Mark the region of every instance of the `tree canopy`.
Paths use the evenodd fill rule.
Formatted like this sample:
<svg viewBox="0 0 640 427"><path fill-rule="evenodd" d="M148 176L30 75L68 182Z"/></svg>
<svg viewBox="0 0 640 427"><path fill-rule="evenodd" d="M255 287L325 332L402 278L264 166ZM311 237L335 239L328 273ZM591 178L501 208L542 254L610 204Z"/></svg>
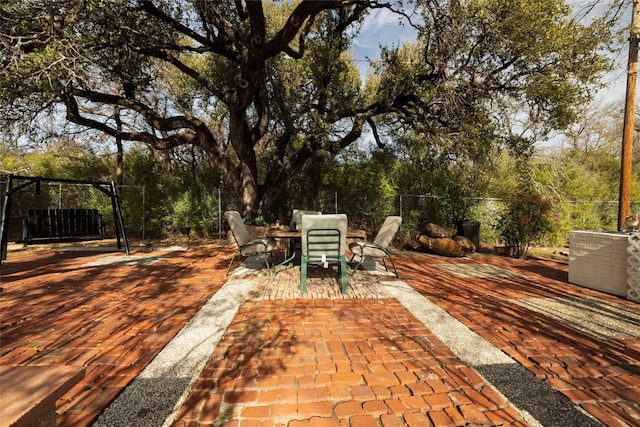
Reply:
<svg viewBox="0 0 640 427"><path fill-rule="evenodd" d="M244 215L250 216L274 203L282 187L317 154L334 156L370 132L381 148L410 130L414 139L450 162L486 157L497 144L523 150L532 140L526 135L515 136L505 109L530 118L540 134L565 127L575 119L576 108L586 102L609 65L605 52L613 40L612 25L617 9L588 20L578 16L564 0L427 0L405 1L349 0L274 2L250 1L217 2L198 0L6 0L0 6L0 110L5 133L17 125L34 128L42 116L63 117L68 123L119 139L143 143L160 151L185 145L198 147L236 190ZM405 46L386 46L372 74L363 83L350 55L351 40L372 9L386 7L416 27L418 40Z"/></svg>

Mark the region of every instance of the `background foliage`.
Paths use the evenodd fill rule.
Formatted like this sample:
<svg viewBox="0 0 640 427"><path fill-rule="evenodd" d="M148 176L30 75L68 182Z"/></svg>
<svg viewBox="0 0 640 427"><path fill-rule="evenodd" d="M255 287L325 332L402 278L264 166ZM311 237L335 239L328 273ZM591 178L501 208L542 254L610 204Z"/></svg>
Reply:
<svg viewBox="0 0 640 427"><path fill-rule="evenodd" d="M561 0L453 0L238 2L130 0L6 0L0 4L0 163L1 172L118 182L130 232L145 238L159 238L187 227L199 237L219 234L221 210L238 209L250 219L287 222L293 207L347 213L352 225L374 233L387 214L402 213L405 224L400 241L409 242L430 222L449 226L466 219L481 220L484 241L506 240L506 223L522 227L518 218L528 206L516 203L520 182L527 182L527 189L551 205L537 215L548 219L550 233L532 233L540 243L562 244L572 228L612 228L608 208L592 209L617 198L620 108L588 108L592 96L601 86L600 76L612 69L624 0L573 2ZM392 14L414 30L417 38L409 44L383 46L368 75L362 74L352 56L354 38L374 10ZM56 202L27 193L11 214L16 221L31 204ZM66 203L100 204L90 196L78 197ZM638 200L637 167L631 200Z"/></svg>
<svg viewBox="0 0 640 427"><path fill-rule="evenodd" d="M594 150L586 150L582 143L572 146L563 145L539 150L524 163L504 151L489 157L487 161L452 164L438 161L438 157L427 153L412 153L411 138L406 136L395 145L376 150L350 148L337 158L318 155L286 186L273 210L260 212L268 223L289 223L292 208L348 213L351 227L365 229L371 237L388 214L403 214L404 223L397 244L410 244L429 222L452 226L460 219L478 220L481 224L481 239L485 246L500 243L521 244L566 245L569 231L575 229L616 229L619 159L604 146ZM120 188L126 224L130 237L156 239L179 235L179 227L190 226L192 236L217 238L222 224L218 223L221 211L239 207L234 191L227 188L224 177L197 151L171 150L161 154L141 146L132 146L125 154L124 186ZM38 151L0 146L0 169L26 175L109 181L113 175L115 153L93 151L86 145L67 139L51 144L48 150ZM37 196L31 192L21 193L18 202L14 201L11 218L14 232L19 234L20 220L27 210L44 206L57 207L59 190L55 189L50 197ZM111 214L108 201L98 196L70 194L63 197L64 207L97 207L108 220ZM523 178L544 204L534 204L521 198L520 183ZM528 229L519 222L526 215L536 215L543 223L540 229ZM639 176L636 171L632 199L632 212L640 211ZM517 230L527 234L513 242L509 240ZM639 163L637 154L633 170L638 171Z"/></svg>
<svg viewBox="0 0 640 427"><path fill-rule="evenodd" d="M624 0L573 2L562 0L445 0L273 1L65 0L5 0L0 5L0 129L12 143L46 144L54 132L68 136L84 132L93 144L142 144L157 151L157 160L197 159L201 171L180 164L188 179L208 168L224 174L225 186L234 190L241 212L250 217L277 210L277 199L303 169L314 169L313 162L342 157L363 140L375 141L375 148L397 154L403 144L413 167L439 181L438 191L448 216L465 217L465 201L490 179L482 171L493 166L489 159L502 149L528 156L533 144L576 121L579 107L586 104L610 68ZM385 46L364 75L353 58L353 40L375 12L386 13L411 28L416 38L407 44ZM189 203L202 198L199 182L192 189Z"/></svg>

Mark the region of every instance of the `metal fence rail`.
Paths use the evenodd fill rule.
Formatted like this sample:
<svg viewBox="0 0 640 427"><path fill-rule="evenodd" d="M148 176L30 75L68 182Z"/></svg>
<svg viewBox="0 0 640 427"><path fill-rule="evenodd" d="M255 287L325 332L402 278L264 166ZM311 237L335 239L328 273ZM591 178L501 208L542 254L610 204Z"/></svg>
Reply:
<svg viewBox="0 0 640 427"><path fill-rule="evenodd" d="M305 194L304 201L290 200L278 207L279 217L266 219L272 222L279 221L284 224L289 224L291 212L294 208L316 210L328 213L346 213L349 218L349 227L364 229L369 237L373 237L387 215L399 215L403 217L403 224L396 241L400 244L408 243L424 232L426 225L431 221L443 226L452 226L451 220L438 220L435 212L441 211L441 200L430 195L400 194L384 197L371 198L364 194L355 198L350 194L327 190L322 190L312 198ZM110 231L107 219L112 215L109 201L89 186L61 184L42 185L38 195L31 191L24 191L12 199L9 234L11 240L20 239L22 231L22 219L29 209L95 208L104 216L108 235ZM566 201L554 202L552 218L555 228L553 235L546 237L540 244L559 245L566 244L569 230L616 230L618 201ZM145 186L126 185L118 187L118 193L122 202L124 220L129 237L145 239L158 237L158 230L152 230L159 220L153 218L154 212L159 209L147 200ZM470 210L467 219L480 221L480 240L487 244L499 243L499 221L506 208L506 201L498 198L469 199ZM240 205L231 189L221 186L208 194L203 220L206 224L207 237L224 237L228 226L221 215L225 210L238 210ZM640 201L631 201L631 214L640 213ZM6 182L0 181L2 195L6 190ZM166 227L161 233L171 233L177 231Z"/></svg>

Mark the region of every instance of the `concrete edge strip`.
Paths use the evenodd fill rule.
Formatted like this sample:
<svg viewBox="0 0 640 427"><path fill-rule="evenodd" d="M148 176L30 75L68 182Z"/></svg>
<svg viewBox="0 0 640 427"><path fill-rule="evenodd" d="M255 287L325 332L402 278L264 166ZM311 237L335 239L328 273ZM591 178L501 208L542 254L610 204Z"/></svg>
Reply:
<svg viewBox="0 0 640 427"><path fill-rule="evenodd" d="M247 299L254 288L256 282L249 280L231 279L220 288L154 359L125 389L96 420L93 426L122 426L126 425L149 426L171 425L178 411L184 403L189 392L224 333L232 321L242 303Z"/></svg>
<svg viewBox="0 0 640 427"><path fill-rule="evenodd" d="M533 426L558 426L579 425L585 427L598 427L604 425L584 412L566 397L546 384L521 365L456 319L447 312L400 280L382 282L388 292L415 316L445 344L452 350L454 354L478 373L490 385L507 400L526 422Z"/></svg>

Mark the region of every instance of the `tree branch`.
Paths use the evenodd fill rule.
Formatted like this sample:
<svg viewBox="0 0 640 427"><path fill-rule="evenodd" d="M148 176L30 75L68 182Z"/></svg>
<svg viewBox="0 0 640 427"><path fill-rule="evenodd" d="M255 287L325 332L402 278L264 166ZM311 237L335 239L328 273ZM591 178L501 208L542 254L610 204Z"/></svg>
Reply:
<svg viewBox="0 0 640 427"><path fill-rule="evenodd" d="M374 119L370 117L366 119L366 122L370 125L374 139L375 140L377 145L380 149L384 149L385 145L381 140L378 133L376 123L372 120Z"/></svg>
<svg viewBox="0 0 640 427"><path fill-rule="evenodd" d="M335 0L319 1L303 0L293 11L285 24L271 40L267 44L265 50L266 57L274 57L286 50L293 51L288 45L293 41L303 24L308 18L316 15L322 11L339 8L354 3L352 0Z"/></svg>
<svg viewBox="0 0 640 427"><path fill-rule="evenodd" d="M193 117L179 116L166 118L159 115L152 109L146 105L140 102L119 96L87 90L77 89L71 89L69 95L78 96L93 102L120 106L134 111L140 114L151 127L160 131L166 132L173 131L180 129L190 129L192 130L204 125L199 119Z"/></svg>
<svg viewBox="0 0 640 427"><path fill-rule="evenodd" d="M209 80L201 76L199 72L184 63L174 56L167 53L161 50L153 49L147 49L143 50L137 50L138 53L154 57L162 60L173 65L179 70L196 81L205 88L210 91L210 93L219 98L224 100L225 94L216 88L211 86Z"/></svg>
<svg viewBox="0 0 640 427"><path fill-rule="evenodd" d="M221 26L216 25L217 29L225 28L225 34L230 35L229 39L222 37L205 37L198 33L192 29L177 21L156 7L151 0L143 0L139 9L170 25L177 31L204 46L209 47L205 50L217 53L232 61L237 62L239 61L238 53L228 48L229 43L226 40L237 38L238 36L237 32L233 31L233 26L227 21L222 19L219 14L215 14L215 22L219 23L223 22ZM181 46L179 50L194 49L186 46Z"/></svg>
<svg viewBox="0 0 640 427"><path fill-rule="evenodd" d="M126 132L112 127L102 122L82 116L77 101L74 96L70 94L66 94L63 99L67 110L66 115L67 120L82 126L98 130L108 135L115 137L119 137L126 140L144 142L157 149L170 149L184 144L191 143L195 140L195 133L187 133L173 134L165 138L160 139L148 132Z"/></svg>

